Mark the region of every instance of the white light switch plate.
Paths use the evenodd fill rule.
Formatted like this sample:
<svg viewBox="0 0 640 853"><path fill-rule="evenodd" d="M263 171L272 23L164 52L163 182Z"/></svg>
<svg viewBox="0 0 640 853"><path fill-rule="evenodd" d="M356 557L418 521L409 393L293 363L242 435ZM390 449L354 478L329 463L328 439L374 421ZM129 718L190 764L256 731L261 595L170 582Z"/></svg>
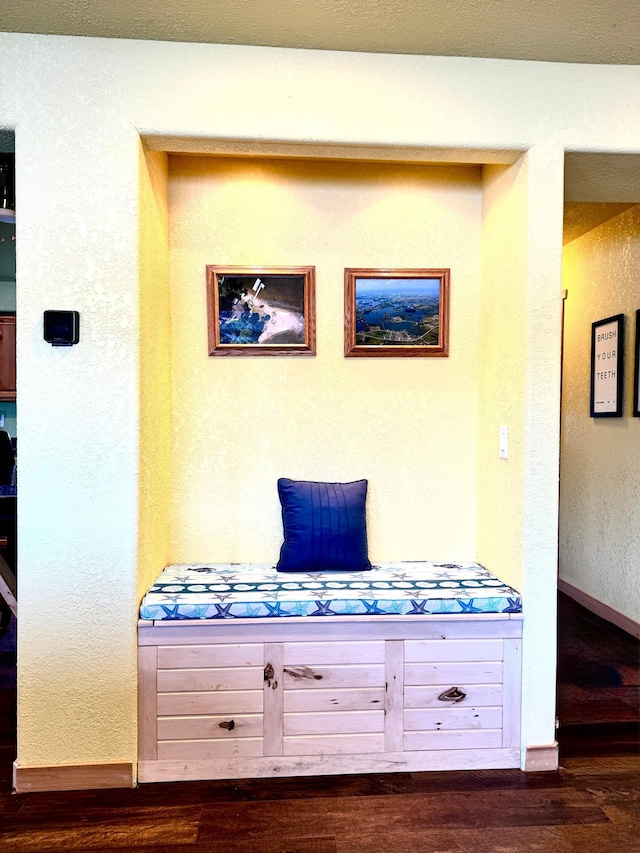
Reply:
<svg viewBox="0 0 640 853"><path fill-rule="evenodd" d="M509 430L508 426L504 425L499 427L499 457L502 459L508 459Z"/></svg>

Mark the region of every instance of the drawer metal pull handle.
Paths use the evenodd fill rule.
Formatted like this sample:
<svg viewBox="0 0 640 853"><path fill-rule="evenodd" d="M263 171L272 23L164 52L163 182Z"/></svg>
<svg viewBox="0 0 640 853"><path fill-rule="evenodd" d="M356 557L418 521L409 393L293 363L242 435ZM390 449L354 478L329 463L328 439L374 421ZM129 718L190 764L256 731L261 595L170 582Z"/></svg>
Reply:
<svg viewBox="0 0 640 853"><path fill-rule="evenodd" d="M445 702L451 702L456 703L461 701L468 695L457 687L451 687L450 689L445 691L438 696L438 700Z"/></svg>
<svg viewBox="0 0 640 853"><path fill-rule="evenodd" d="M232 718L232 720L219 723L219 727L222 729L227 729L225 730L232 731L235 727L235 722Z"/></svg>

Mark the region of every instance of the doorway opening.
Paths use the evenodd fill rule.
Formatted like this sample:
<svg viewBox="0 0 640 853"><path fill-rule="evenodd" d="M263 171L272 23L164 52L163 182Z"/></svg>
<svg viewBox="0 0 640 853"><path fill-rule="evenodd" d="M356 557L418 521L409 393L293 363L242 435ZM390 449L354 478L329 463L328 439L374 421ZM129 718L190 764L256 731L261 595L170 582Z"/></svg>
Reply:
<svg viewBox="0 0 640 853"><path fill-rule="evenodd" d="M0 789L11 788L12 766L16 751L16 665L17 567L17 488L16 465L17 439L16 422L16 238L14 137L3 133L0 137Z"/></svg>
<svg viewBox="0 0 640 853"><path fill-rule="evenodd" d="M633 416L636 311L640 308L640 157L629 155L573 154L566 157L563 270L564 306L562 365L559 557L558 656L558 738L561 756L637 752L640 742L640 579L636 570L640 556L640 459L636 451L640 435L640 418ZM595 396L592 387L592 324L622 314L622 335L607 347L607 365L599 366L594 348L594 377L622 381L619 413L611 416L592 416Z"/></svg>

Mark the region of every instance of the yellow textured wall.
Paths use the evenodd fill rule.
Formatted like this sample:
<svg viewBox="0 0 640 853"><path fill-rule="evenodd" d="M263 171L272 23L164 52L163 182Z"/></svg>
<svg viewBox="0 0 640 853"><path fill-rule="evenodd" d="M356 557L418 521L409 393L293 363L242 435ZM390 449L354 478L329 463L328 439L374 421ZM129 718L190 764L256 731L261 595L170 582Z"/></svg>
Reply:
<svg viewBox="0 0 640 853"><path fill-rule="evenodd" d="M638 449L640 437L640 418L632 418L635 312L640 306L640 206L635 206L567 245L564 250L563 281L568 293L565 309L565 337L563 375L560 528L560 575L562 579L636 622L640 622L640 475ZM622 418L590 418L590 373L591 323L619 313L625 314L625 349L624 414Z"/></svg>
<svg viewBox="0 0 640 853"><path fill-rule="evenodd" d="M525 412L522 391L525 382L526 352L522 344L526 334L527 315L523 308L526 297L528 231L526 169L519 163L513 166L485 166L484 171L483 236L479 395L478 516L478 553L480 561L518 589L522 589L524 492L522 486L524 475L524 422ZM509 459L500 459L498 453L500 424L509 428Z"/></svg>
<svg viewBox="0 0 640 853"><path fill-rule="evenodd" d="M478 327L481 221L480 170L475 168L185 157L171 157L169 178L171 267L173 455L178 459L171 488L171 560L276 561L283 532L276 486L277 477L345 481L367 477L370 555L374 559L473 559L475 554ZM316 265L317 351L316 358L209 358L207 347L205 265ZM343 355L344 267L451 267L451 346L449 358L345 359Z"/></svg>
<svg viewBox="0 0 640 853"><path fill-rule="evenodd" d="M140 275L139 306L140 338L140 453L137 593L135 607L150 585L167 563L169 534L169 474L171 462L170 443L170 325L168 250L169 246L167 193L168 157L164 152L145 151L140 145L139 205Z"/></svg>

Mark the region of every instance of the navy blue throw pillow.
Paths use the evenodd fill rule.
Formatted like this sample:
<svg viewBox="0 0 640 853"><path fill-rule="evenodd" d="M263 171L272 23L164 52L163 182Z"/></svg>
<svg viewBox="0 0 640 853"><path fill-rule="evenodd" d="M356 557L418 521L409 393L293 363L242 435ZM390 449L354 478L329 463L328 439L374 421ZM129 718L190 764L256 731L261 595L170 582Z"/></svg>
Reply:
<svg viewBox="0 0 640 853"><path fill-rule="evenodd" d="M348 571L357 572L372 569L368 556L365 508L368 480L345 483L330 483L303 481L280 478L277 485L281 504L284 530L284 540L276 569L281 572L307 572Z"/></svg>

